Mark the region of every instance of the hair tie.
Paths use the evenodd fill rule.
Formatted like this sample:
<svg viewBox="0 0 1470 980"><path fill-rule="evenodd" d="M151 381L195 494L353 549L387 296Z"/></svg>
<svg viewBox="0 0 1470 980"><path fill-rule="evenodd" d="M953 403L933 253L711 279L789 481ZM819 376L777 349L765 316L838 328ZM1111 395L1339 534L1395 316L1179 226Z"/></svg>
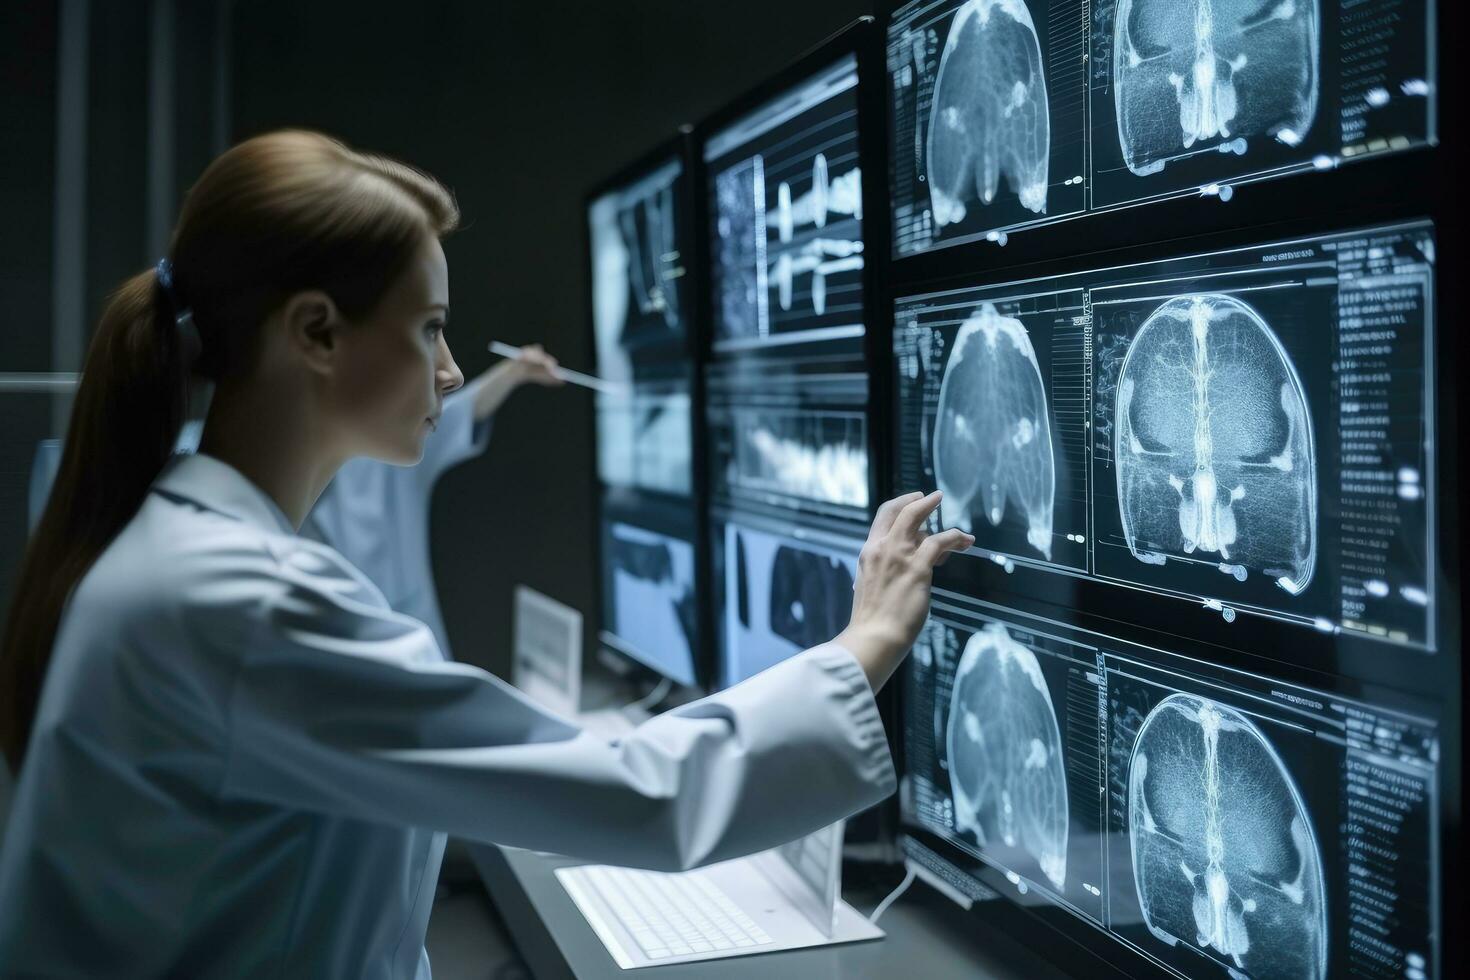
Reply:
<svg viewBox="0 0 1470 980"><path fill-rule="evenodd" d="M192 365L196 363L202 350L202 339L194 320L192 308L182 307L176 290L173 275L173 266L170 260L165 257L159 260L156 267L157 280L167 296L174 316L175 324L183 350L186 364Z"/></svg>

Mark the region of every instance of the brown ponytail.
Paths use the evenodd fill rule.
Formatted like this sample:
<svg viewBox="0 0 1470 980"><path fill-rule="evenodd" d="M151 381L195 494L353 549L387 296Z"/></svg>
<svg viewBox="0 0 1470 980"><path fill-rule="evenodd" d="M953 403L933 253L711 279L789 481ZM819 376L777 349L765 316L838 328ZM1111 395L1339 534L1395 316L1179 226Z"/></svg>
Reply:
<svg viewBox="0 0 1470 980"><path fill-rule="evenodd" d="M127 280L110 298L89 348L53 490L23 560L0 648L0 745L16 773L20 769L62 611L72 590L137 511L175 445L186 409L190 369L213 380L250 373L258 326L294 292L324 289L349 320L369 316L427 233L442 237L456 227L459 213L450 194L433 179L394 160L357 152L320 134L287 130L247 140L215 160L187 195L172 239L173 295L165 291L152 268ZM175 324L174 302L191 308L203 343L197 363Z"/></svg>

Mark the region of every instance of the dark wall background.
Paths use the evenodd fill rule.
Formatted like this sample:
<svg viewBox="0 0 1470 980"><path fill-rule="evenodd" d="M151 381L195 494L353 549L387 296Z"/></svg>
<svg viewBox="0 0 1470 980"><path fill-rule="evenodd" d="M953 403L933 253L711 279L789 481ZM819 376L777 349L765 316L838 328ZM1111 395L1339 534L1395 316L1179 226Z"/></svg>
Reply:
<svg viewBox="0 0 1470 980"><path fill-rule="evenodd" d="M220 85L215 63L226 0L30 0L0 3L0 281L0 373L75 372L109 293L124 279L157 261L159 249L150 239L148 208L156 201L162 226L169 227L184 191L215 153ZM69 395L9 392L0 398L0 610L6 609L27 536L27 498L36 445L42 439L62 436ZM81 89L75 106L61 105L63 31L76 31ZM73 247L57 247L60 212L79 215ZM73 111L80 136L61 159L62 113ZM59 323L57 292L73 288L78 316ZM62 166L78 168L78 186L59 193L57 179ZM159 130L156 107L173 139L161 146L150 146L150 133ZM149 175L151 166L172 178L150 196ZM156 17L169 25L164 44L154 29ZM155 78L153 56L160 47L167 51Z"/></svg>
<svg viewBox="0 0 1470 980"><path fill-rule="evenodd" d="M717 108L873 6L864 0L746 0L736 8L691 0L636 0L632 2L397 2L258 0L237 6L233 23L233 139L284 126L318 127L362 148L394 154L438 176L457 192L465 227L447 242L454 312L449 340L467 377L488 367L487 341L542 342L571 368L592 364L582 208L584 191L676 130ZM586 612L596 609L595 578L586 554L593 532L590 504L591 400L587 391L569 388L523 390L500 412L488 454L452 472L441 482L433 503L433 545L436 577L455 656L502 673L508 672L513 590L521 582Z"/></svg>

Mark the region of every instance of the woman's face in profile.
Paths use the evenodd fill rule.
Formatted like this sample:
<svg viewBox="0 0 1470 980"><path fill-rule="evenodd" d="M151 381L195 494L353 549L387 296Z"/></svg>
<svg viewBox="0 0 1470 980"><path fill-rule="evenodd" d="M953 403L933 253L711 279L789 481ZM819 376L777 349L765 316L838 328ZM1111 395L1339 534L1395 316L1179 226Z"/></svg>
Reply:
<svg viewBox="0 0 1470 980"><path fill-rule="evenodd" d="M403 274L389 288L379 306L368 319L343 331L342 379L357 453L397 464L414 464L422 457L425 442L437 425L444 396L460 387L464 379L448 347L445 331L449 310L447 262L438 239L426 234L420 249Z"/></svg>

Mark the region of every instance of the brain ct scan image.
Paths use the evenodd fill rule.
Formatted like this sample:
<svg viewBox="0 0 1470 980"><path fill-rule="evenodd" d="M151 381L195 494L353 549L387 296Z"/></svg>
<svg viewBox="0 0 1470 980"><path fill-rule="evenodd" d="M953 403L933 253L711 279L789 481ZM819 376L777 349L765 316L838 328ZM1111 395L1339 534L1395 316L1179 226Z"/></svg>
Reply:
<svg viewBox="0 0 1470 980"><path fill-rule="evenodd" d="M1223 964L1232 976L1316 980L1326 976L1328 928L1322 861L1314 829L1296 785L1265 735L1240 712L1199 696L1174 693L1157 704L1141 726L1133 749L1128 778L1128 826L1137 896L1149 931L1169 946L1184 944Z"/></svg>
<svg viewBox="0 0 1470 980"><path fill-rule="evenodd" d="M1046 211L1050 142L1047 92L1040 45L1030 11L1023 0L970 0L954 17L941 58L935 89L926 155L934 221L941 226L963 220L970 205L992 203L1003 178L1026 209L1039 214Z"/></svg>
<svg viewBox="0 0 1470 980"><path fill-rule="evenodd" d="M999 525L1009 506L1025 516L1027 543L1045 558L1051 559L1056 476L1046 395L1038 362L1029 334L1020 320L1003 315L987 302L959 330L942 380L934 441L935 475L942 492L941 522L971 531L976 506L992 526Z"/></svg>
<svg viewBox="0 0 1470 980"><path fill-rule="evenodd" d="M1119 138L1127 168L1140 177L1157 173L1172 161L1194 153L1216 151L1245 155L1252 137L1267 137L1289 146L1298 146L1314 123L1320 84L1319 14L1317 0L1119 0L1114 24L1113 75Z"/></svg>
<svg viewBox="0 0 1470 980"><path fill-rule="evenodd" d="M1139 562L1162 565L1172 556L1217 564L1220 571L1241 582L1256 570L1293 595L1301 594L1313 577L1317 547L1317 468L1310 412L1297 371L1273 331L1252 306L1222 293L1178 296L1163 303L1144 321L1125 356L1117 387L1114 449L1122 525L1129 550Z"/></svg>
<svg viewBox="0 0 1470 980"><path fill-rule="evenodd" d="M1024 853L1037 862L1046 878L1060 891L1066 883L1069 816L1068 796L1057 714L1035 653L1014 639L1004 626L994 622L969 638L956 669L946 740L957 830L973 833L982 846L1004 859L1007 851Z"/></svg>

